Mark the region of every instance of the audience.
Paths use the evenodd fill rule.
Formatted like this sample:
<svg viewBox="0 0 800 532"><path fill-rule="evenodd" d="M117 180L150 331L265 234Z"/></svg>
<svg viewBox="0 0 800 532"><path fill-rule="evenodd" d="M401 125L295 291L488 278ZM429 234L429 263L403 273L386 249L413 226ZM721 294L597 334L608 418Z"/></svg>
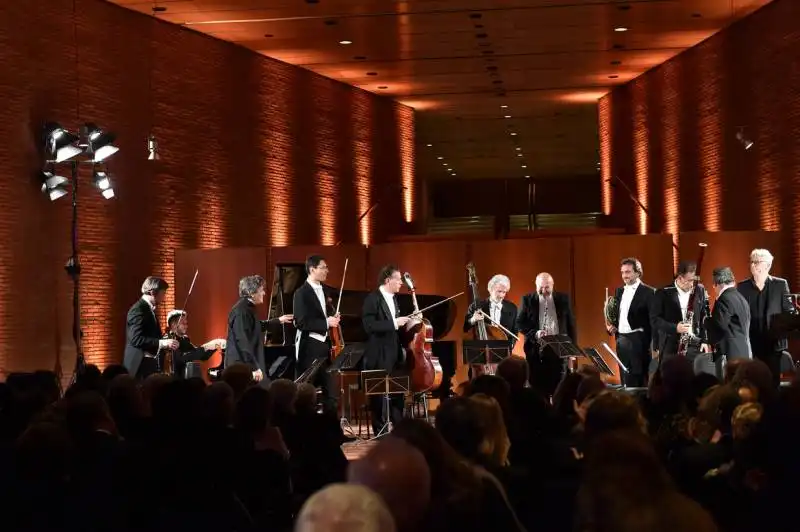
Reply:
<svg viewBox="0 0 800 532"><path fill-rule="evenodd" d="M346 441L335 415L317 409L317 390L311 385L278 378L266 389L255 384L248 366L233 366L224 370L221 381L208 385L199 379L180 380L157 374L139 383L120 366L89 367L62 396L56 375L47 371L10 375L0 386L0 488L5 530L201 530L301 532L565 531L595 532L796 530L791 510L800 469L800 382L774 389L768 369L759 361L747 360L727 365L723 382L708 374L694 376L688 361L679 357L664 362L646 397L610 389L594 369L584 367L564 377L551 404L530 385L527 361L513 357L499 364L496 375L483 375L463 386L462 393L437 405L434 425L419 419L403 419L390 434L373 443L344 443L365 448L364 455L348 464L341 445Z"/></svg>

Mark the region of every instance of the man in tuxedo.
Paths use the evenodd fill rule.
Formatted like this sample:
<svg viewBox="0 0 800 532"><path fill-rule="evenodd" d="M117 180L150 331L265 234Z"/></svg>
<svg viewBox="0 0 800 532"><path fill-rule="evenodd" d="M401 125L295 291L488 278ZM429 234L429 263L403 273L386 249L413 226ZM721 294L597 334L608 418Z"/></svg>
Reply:
<svg viewBox="0 0 800 532"><path fill-rule="evenodd" d="M293 298L293 311L297 332L295 344L297 361L296 368L298 376L311 367L315 360L323 361L311 382L321 390L326 408L335 409L335 398L333 394L337 388L326 371L330 366L331 342L329 329L338 326L340 321L339 315L329 315L327 300L327 288L323 284L327 278L329 268L324 258L318 255L311 255L306 261L307 280L295 292Z"/></svg>
<svg viewBox="0 0 800 532"><path fill-rule="evenodd" d="M160 349L174 349L178 347L178 341L173 339L162 339L162 332L155 312L158 305L162 303L169 286L167 282L158 277L151 276L146 278L141 287L141 298L131 306L127 314L126 329L126 344L123 363L130 374L138 379L144 379L150 375L158 372L160 368L158 360Z"/></svg>
<svg viewBox="0 0 800 532"><path fill-rule="evenodd" d="M178 378L201 377L201 372L198 367L200 361L206 361L219 349L225 349L226 340L219 338L209 341L199 347L192 344L188 335L188 317L186 311L174 309L167 314L168 332L166 336L177 340L179 344L178 348L173 352L172 366L173 374ZM185 369L190 366L189 376Z"/></svg>
<svg viewBox="0 0 800 532"><path fill-rule="evenodd" d="M708 296L702 284L697 284L697 294L694 301L692 321L688 322L687 311L690 296L695 283L697 266L694 261L683 261L679 263L677 274L673 283L657 290L652 298L650 310L651 327L654 335L658 335L657 345L658 359L651 362L651 371L657 370L664 361L677 355L679 348L681 336L686 333L690 335L686 355L692 363L695 373L706 372L716 375L716 370L709 356L698 356L710 353L710 347L705 341L705 331L703 325L705 318L708 314Z"/></svg>
<svg viewBox="0 0 800 532"><path fill-rule="evenodd" d="M395 265L387 265L381 269L378 279L379 287L365 298L362 311L362 322L368 337L363 360L364 370L383 370L392 375L404 361L399 331L410 323L410 317L400 316L396 296L403 284L401 273ZM395 424L401 419L403 410L403 396L399 394L390 395L389 418L387 419L385 399L382 395L371 395L369 401L374 434L378 434L383 426L389 421Z"/></svg>
<svg viewBox="0 0 800 532"><path fill-rule="evenodd" d="M265 386L269 383L266 373L262 335L267 323L259 320L255 306L262 304L265 296L265 280L259 275L251 275L242 278L239 283L239 299L234 305L229 313L224 366L228 367L234 364L240 363L248 365L252 371L253 379Z"/></svg>
<svg viewBox="0 0 800 532"><path fill-rule="evenodd" d="M618 356L629 372L621 371L622 383L628 387L644 387L647 383L648 370L651 360L652 333L649 308L656 289L641 282L643 271L641 262L632 256L621 261L620 272L624 284L616 289L614 297L618 311L617 323L606 323L608 333L615 335Z"/></svg>
<svg viewBox="0 0 800 532"><path fill-rule="evenodd" d="M524 349L531 373L531 384L546 396L552 396L558 384L566 371L567 361L562 359L551 349L541 349L539 341L544 336L561 334L568 336L574 343L576 339L576 326L568 295L564 293L554 291L554 282L550 273L542 272L535 277L536 291L523 296L517 320L517 329L525 335Z"/></svg>
<svg viewBox="0 0 800 532"><path fill-rule="evenodd" d="M714 270L712 275L716 301L711 314L705 325L709 341L715 347L716 355L717 376L722 379L721 359L717 357L724 356L726 362L737 359L751 359L752 355L749 337L750 323L751 319L749 305L747 301L736 288L735 277L730 267L722 267Z"/></svg>
<svg viewBox="0 0 800 532"><path fill-rule="evenodd" d="M767 249L754 249L750 255L750 269L752 277L739 283L737 288L748 302L751 316L749 334L753 357L762 360L770 368L775 386L780 384L781 360L782 354L788 347L788 339L785 334L773 335L770 330L774 316L784 313L793 313L794 309L790 297L788 282L785 279L769 275L774 258Z"/></svg>
<svg viewBox="0 0 800 532"><path fill-rule="evenodd" d="M518 310L516 305L505 298L510 289L510 280L506 275L498 274L490 279L488 283L489 299L472 302L467 311L462 331L467 332L475 328L479 322L484 322L487 327L492 327L494 322L500 323L503 327L517 335L517 320ZM515 338L509 336L509 354L516 342Z"/></svg>

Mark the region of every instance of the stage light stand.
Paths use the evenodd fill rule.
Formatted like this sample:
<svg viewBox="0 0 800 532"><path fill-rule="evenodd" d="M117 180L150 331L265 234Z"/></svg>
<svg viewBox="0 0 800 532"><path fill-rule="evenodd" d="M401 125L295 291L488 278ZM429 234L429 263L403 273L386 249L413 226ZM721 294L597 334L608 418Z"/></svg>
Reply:
<svg viewBox="0 0 800 532"><path fill-rule="evenodd" d="M82 344L83 332L81 326L80 283L81 267L78 252L78 189L79 173L78 169L79 161L70 161L72 182L71 187L72 216L71 223L71 255L65 266L65 270L73 282L73 321L72 334L76 349L76 360L70 385L75 383L78 376L84 372L86 365Z"/></svg>

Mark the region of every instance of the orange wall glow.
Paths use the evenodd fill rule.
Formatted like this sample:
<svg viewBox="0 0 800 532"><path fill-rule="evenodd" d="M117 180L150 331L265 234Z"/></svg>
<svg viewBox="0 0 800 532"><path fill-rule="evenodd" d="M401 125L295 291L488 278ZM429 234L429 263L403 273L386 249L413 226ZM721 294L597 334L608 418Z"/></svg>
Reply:
<svg viewBox="0 0 800 532"><path fill-rule="evenodd" d="M722 164L721 150L715 148L718 144L720 138L726 134L722 127L720 103L723 87L728 81L723 78L721 51L709 54L703 70L703 83L699 86L698 132L700 136L698 150L699 150L701 171L700 180L705 227L706 231L715 232L721 230L722 211L723 207L721 182L723 169Z"/></svg>
<svg viewBox="0 0 800 532"><path fill-rule="evenodd" d="M401 174L401 181L404 188L403 193L403 210L404 220L409 223L414 221L417 216L415 171L414 120L414 110L405 106L398 105L395 107L396 113L397 131L399 142Z"/></svg>
<svg viewBox="0 0 800 532"><path fill-rule="evenodd" d="M270 95L269 109L265 109L264 118L265 126L262 144L265 148L261 154L266 163L266 179L267 185L264 190L269 232L269 241L272 246L287 246L293 241L294 231L291 220L294 209L295 188L291 144L291 137L288 133L291 129L291 115L288 110L293 102L292 90L287 80L275 80L265 75L260 78L261 93ZM280 194L275 193L280 190Z"/></svg>
<svg viewBox="0 0 800 532"><path fill-rule="evenodd" d="M373 201L372 196L373 167L372 146L373 127L371 118L372 114L372 102L366 92L358 92L353 95L353 111L354 119L352 123L352 156L353 172L355 179L354 187L356 196L357 216L359 217L368 210ZM371 212L361 220L358 230L360 244L365 245L371 244L373 216Z"/></svg>
<svg viewBox="0 0 800 532"><path fill-rule="evenodd" d="M613 198L611 182L612 176L611 156L612 152L612 133L613 129L612 118L612 103L610 97L604 97L599 102L599 124L600 156L601 199L603 214L607 215L611 214Z"/></svg>
<svg viewBox="0 0 800 532"><path fill-rule="evenodd" d="M634 81L632 88L633 96L633 119L634 138L635 190L637 198L643 207L648 208L649 152L649 130L647 124L647 108L646 104L647 88L644 78ZM648 234L648 217L644 209L635 204L634 208L637 214L637 226L639 234Z"/></svg>
<svg viewBox="0 0 800 532"><path fill-rule="evenodd" d="M664 65L664 91L662 96L664 113L662 118L663 122L663 129L661 150L663 155L663 213L666 232L672 235L674 244L679 247L680 217L680 170L681 138L679 132L680 123L681 94L679 89L680 81L680 64L676 62L671 62ZM673 268L677 270L679 255L678 250L673 248Z"/></svg>

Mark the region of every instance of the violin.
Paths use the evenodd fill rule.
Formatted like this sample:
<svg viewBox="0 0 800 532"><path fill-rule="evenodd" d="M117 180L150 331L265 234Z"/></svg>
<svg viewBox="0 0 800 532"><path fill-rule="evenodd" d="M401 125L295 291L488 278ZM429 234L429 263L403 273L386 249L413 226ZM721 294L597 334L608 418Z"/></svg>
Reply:
<svg viewBox="0 0 800 532"><path fill-rule="evenodd" d="M408 358L411 386L414 392L426 392L440 386L443 378L443 372L438 357L433 356L432 347L434 340L434 331L430 321L424 318L418 306L414 284L410 275L407 271L403 276L403 280L411 293L414 310L406 330L409 337L406 348L410 354Z"/></svg>
<svg viewBox="0 0 800 532"><path fill-rule="evenodd" d="M329 328L329 334L331 341L331 349L330 353L331 361L335 360L343 351L345 346L342 331L341 324L340 322L337 326ZM328 305L333 311L333 316L340 316L340 307L349 258L346 258L343 273L342 281L340 289L339 296L336 307L333 309L332 298L328 297L327 300Z"/></svg>
<svg viewBox="0 0 800 532"><path fill-rule="evenodd" d="M175 371L175 364L177 357L175 350L171 349L161 349L162 356L158 357L158 361L161 367L161 373L168 375L174 375ZM162 339L181 340L175 331L168 331L163 337Z"/></svg>
<svg viewBox="0 0 800 532"><path fill-rule="evenodd" d="M489 323L484 319L476 322L474 327L466 333L467 339L472 340L486 341L493 340L503 340L508 341L508 335L493 323ZM478 283L475 266L470 262L466 267L468 272L468 276L472 299L472 303L477 310L480 310L480 303L481 299L479 294ZM488 363L482 364L472 364L473 378L485 374L494 375L496 370L497 363ZM491 359L491 352L487 344L484 354L486 362Z"/></svg>

